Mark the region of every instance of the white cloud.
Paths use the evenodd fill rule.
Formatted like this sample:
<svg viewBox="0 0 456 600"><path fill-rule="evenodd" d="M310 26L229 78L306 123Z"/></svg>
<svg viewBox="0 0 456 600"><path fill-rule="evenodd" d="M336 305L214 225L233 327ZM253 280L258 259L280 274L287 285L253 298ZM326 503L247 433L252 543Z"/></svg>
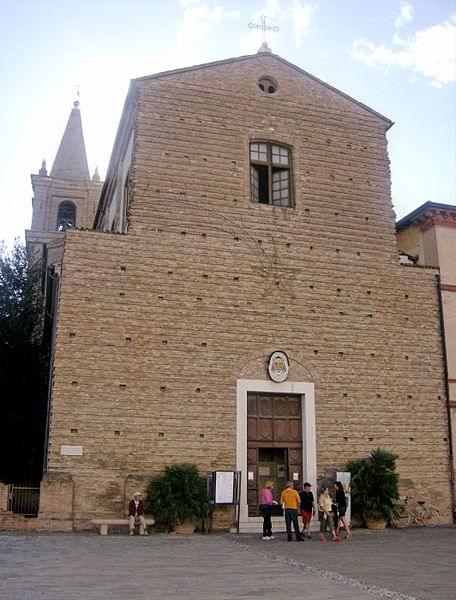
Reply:
<svg viewBox="0 0 456 600"><path fill-rule="evenodd" d="M282 20L285 16L286 12L285 2L281 0L266 0L265 4L258 10L257 16L262 15L266 15L269 20L272 19Z"/></svg>
<svg viewBox="0 0 456 600"><path fill-rule="evenodd" d="M293 22L295 41L296 46L299 47L303 37L309 37L311 33L310 24L310 20L311 16L316 9L318 5L301 2L298 0L294 0L292 6L291 15Z"/></svg>
<svg viewBox="0 0 456 600"><path fill-rule="evenodd" d="M397 16L395 24L396 28L399 28L408 23L412 20L413 16L413 6L406 1L402 0L399 3L399 15Z"/></svg>
<svg viewBox="0 0 456 600"><path fill-rule="evenodd" d="M183 8L181 21L178 26L178 35L179 45L188 50L195 45L204 41L204 36L225 18L236 19L239 17L239 11L227 11L219 4L210 0L180 0L180 6Z"/></svg>
<svg viewBox="0 0 456 600"><path fill-rule="evenodd" d="M402 38L396 34L393 40L393 47L389 47L383 44L377 46L367 40L359 39L354 41L350 54L352 58L360 61L371 67L383 67L387 69L397 67L412 71L412 76L421 75L429 79L434 87L441 87L456 79L456 62L455 58L456 42L456 16L451 16L449 20L418 32L413 36Z"/></svg>

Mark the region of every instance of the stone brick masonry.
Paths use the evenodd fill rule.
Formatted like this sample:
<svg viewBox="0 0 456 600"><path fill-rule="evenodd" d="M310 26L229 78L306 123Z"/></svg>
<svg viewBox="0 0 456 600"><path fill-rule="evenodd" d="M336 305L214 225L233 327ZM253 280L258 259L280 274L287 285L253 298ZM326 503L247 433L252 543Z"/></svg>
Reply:
<svg viewBox="0 0 456 600"><path fill-rule="evenodd" d="M385 131L388 121L271 55L258 55L249 59L137 81L135 134L128 235L72 230L66 234L56 341L48 472L70 474L74 484L73 516L77 527L85 526L91 517L123 514L125 501L134 486L174 461L194 460L202 471L236 467L236 379L241 376L267 379L266 357L277 348L286 351L291 361L290 379L303 376L316 384L317 464L319 476L381 446L397 453L402 490L430 499L450 520L451 504L444 377L435 270L403 266L398 263ZM295 208L252 204L249 195L249 140L273 140L293 147ZM278 81L278 93L263 94L256 83L265 73ZM83 445L83 457L60 456L60 445Z"/></svg>

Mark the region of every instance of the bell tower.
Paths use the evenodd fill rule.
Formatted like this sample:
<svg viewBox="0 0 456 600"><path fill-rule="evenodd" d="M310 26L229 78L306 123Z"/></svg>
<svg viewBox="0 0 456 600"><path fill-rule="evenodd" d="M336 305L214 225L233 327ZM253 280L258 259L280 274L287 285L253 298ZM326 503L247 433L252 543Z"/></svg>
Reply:
<svg viewBox="0 0 456 600"><path fill-rule="evenodd" d="M53 165L49 175L44 159L38 174L32 174L31 178L34 195L32 201L33 211L31 228L26 231L26 242L29 252L42 257L46 266L60 261L62 244L65 230L72 228L91 228L102 187L97 167L91 179L88 165L83 133L79 102L75 101L66 125Z"/></svg>

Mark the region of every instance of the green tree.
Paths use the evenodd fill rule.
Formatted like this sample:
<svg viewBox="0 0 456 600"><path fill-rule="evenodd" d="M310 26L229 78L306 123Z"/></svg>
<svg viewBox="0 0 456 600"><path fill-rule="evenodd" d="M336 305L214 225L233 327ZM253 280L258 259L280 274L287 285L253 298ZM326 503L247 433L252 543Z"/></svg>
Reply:
<svg viewBox="0 0 456 600"><path fill-rule="evenodd" d="M33 479L40 478L42 467L46 410L46 395L48 364L48 352L43 340L43 323L42 270L39 264L29 263L25 247L17 240L10 251L0 242L0 457L0 478L6 481Z"/></svg>
<svg viewBox="0 0 456 600"><path fill-rule="evenodd" d="M196 523L206 523L211 515L212 509L207 497L206 481L199 472L195 464L189 463L177 463L165 468L164 473L151 479L146 491L146 511L154 516L156 523L172 528L176 525L189 521Z"/></svg>
<svg viewBox="0 0 456 600"><path fill-rule="evenodd" d="M398 490L399 477L396 471L396 455L388 451L379 448L372 451L369 457L351 461L347 463L347 471L351 471L351 488L352 514L358 516L365 525L368 520L385 520L390 521L395 503L399 497Z"/></svg>

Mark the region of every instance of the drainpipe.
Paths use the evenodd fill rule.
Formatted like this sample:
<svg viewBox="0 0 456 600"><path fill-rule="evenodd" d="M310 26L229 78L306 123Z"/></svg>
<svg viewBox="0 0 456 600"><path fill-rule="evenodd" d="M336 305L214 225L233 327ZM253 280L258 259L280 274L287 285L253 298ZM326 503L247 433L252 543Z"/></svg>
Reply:
<svg viewBox="0 0 456 600"><path fill-rule="evenodd" d="M451 492L453 516L453 522L455 522L456 514L455 486L454 477L453 446L450 402L449 377L446 344L445 326L443 312L443 305L441 287L441 278L440 274L436 274L435 277L439 303L439 309L441 332L442 334L441 339L443 355L445 380L446 405L448 424L448 442L450 465L450 472Z"/></svg>

